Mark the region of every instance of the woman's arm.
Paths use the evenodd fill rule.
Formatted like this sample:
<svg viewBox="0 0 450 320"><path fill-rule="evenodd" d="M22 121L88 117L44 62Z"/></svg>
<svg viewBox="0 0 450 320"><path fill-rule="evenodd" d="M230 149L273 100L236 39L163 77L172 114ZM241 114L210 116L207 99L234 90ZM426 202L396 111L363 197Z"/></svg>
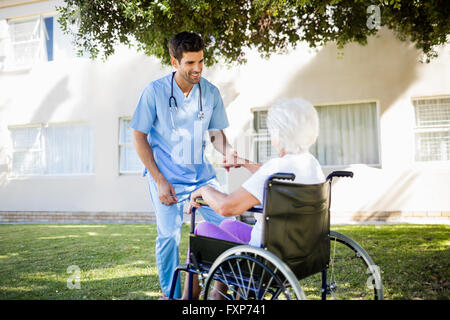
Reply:
<svg viewBox="0 0 450 320"><path fill-rule="evenodd" d="M259 200L245 189L241 187L232 193L228 194L223 193L209 186L205 186L198 189L191 194L190 206L198 208L202 206L194 201L201 196L205 202L216 212L224 216L236 216L241 214L253 207L260 204Z"/></svg>
<svg viewBox="0 0 450 320"><path fill-rule="evenodd" d="M262 165L258 163L252 162L249 160L244 159L242 166L251 172L252 174L256 172Z"/></svg>

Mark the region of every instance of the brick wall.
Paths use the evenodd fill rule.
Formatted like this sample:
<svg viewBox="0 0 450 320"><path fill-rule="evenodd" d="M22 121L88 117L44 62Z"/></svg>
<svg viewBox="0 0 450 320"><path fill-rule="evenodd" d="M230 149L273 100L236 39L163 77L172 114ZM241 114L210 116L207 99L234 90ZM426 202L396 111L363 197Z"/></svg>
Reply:
<svg viewBox="0 0 450 320"><path fill-rule="evenodd" d="M0 224L16 223L33 224L87 224L91 223L112 224L147 224L156 222L156 218L153 212L138 213L128 212L31 212L20 212L4 211L0 213ZM353 222L351 223L384 222L406 222L411 221L429 223L450 223L450 212L426 212L422 211L418 212L407 212L394 211L390 212L331 212L331 222L338 223ZM251 223L253 219L242 219ZM184 218L187 222L190 218L184 215ZM198 221L201 221L201 217L198 217ZM245 216L242 218L251 218Z"/></svg>
<svg viewBox="0 0 450 320"><path fill-rule="evenodd" d="M404 222L413 220L419 222L422 220L425 222L450 223L450 212L423 211L413 212L391 211L383 211L381 212L338 212L331 212L331 220L341 221L362 222L373 222L378 221L383 222Z"/></svg>
<svg viewBox="0 0 450 320"><path fill-rule="evenodd" d="M83 224L92 223L111 224L115 223L120 224L129 224L154 223L156 222L154 213L147 212L143 213L121 212L39 212L20 212L4 211L0 213L0 223L19 223L42 224Z"/></svg>

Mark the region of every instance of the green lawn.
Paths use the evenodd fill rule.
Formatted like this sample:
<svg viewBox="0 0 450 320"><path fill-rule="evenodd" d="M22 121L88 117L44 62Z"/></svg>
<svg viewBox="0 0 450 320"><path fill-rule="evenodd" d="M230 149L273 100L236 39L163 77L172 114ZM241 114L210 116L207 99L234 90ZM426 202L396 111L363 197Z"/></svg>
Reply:
<svg viewBox="0 0 450 320"><path fill-rule="evenodd" d="M156 234L156 225L0 225L0 300L7 299L156 299L161 295L155 262L154 249ZM444 225L364 225L362 226L332 226L333 230L346 234L360 243L372 257L382 271L385 294L385 299L449 299L450 271L450 226ZM69 266L77 266L80 271L80 289L69 289L66 282L72 274L67 272ZM184 226L181 247L181 261L186 259L188 226Z"/></svg>

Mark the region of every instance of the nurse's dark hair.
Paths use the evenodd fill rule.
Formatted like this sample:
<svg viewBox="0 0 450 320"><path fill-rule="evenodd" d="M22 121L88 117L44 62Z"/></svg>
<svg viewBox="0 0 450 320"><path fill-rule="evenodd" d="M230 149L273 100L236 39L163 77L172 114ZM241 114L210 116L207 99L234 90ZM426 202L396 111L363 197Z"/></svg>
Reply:
<svg viewBox="0 0 450 320"><path fill-rule="evenodd" d="M193 32L185 32L187 31L176 34L170 41L169 44L169 51L170 55L176 58L180 63L184 52L198 52L204 50L204 44L203 40L200 35Z"/></svg>

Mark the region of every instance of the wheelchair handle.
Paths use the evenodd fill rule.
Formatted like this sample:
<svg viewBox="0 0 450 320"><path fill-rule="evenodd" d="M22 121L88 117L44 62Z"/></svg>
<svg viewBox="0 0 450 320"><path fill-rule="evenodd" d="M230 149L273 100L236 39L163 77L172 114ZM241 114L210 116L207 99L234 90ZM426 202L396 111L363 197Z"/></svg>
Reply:
<svg viewBox="0 0 450 320"><path fill-rule="evenodd" d="M272 174L268 179L268 181L270 181L274 179L289 180L294 181L295 179L295 174L291 173L277 172L279 173Z"/></svg>
<svg viewBox="0 0 450 320"><path fill-rule="evenodd" d="M194 234L195 228L195 213L197 208L193 207L191 210L191 220L190 225L191 223L191 228L190 233L193 234ZM196 198L196 202L204 206L207 206L207 203L200 197L198 198Z"/></svg>
<svg viewBox="0 0 450 320"><path fill-rule="evenodd" d="M191 225L190 233L193 234L194 234L195 228L195 212L197 208L192 208L191 211L190 215L191 215L190 227Z"/></svg>
<svg viewBox="0 0 450 320"><path fill-rule="evenodd" d="M331 180L334 177L348 177L353 178L353 172L349 171L334 171L327 176L327 180Z"/></svg>
<svg viewBox="0 0 450 320"><path fill-rule="evenodd" d="M195 202L196 200L196 204L197 203L204 205L208 205L207 204L203 199L202 197L198 197L200 198L196 198Z"/></svg>

